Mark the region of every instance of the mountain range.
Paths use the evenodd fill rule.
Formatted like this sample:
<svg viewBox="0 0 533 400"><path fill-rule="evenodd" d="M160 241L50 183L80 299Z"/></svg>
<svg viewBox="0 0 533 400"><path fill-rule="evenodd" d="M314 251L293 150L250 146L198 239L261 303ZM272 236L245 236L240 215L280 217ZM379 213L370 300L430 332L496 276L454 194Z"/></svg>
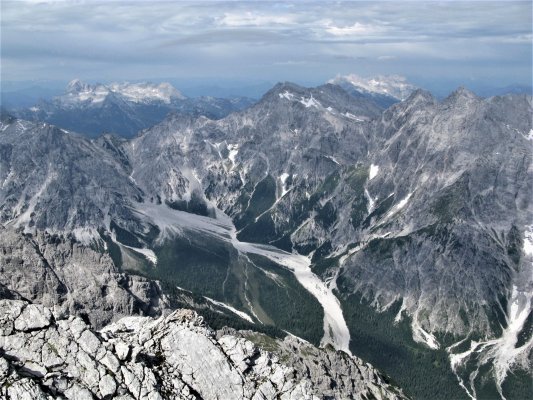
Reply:
<svg viewBox="0 0 533 400"><path fill-rule="evenodd" d="M79 315L96 330L131 314L158 316L176 308L193 307L217 329L227 325L277 337L291 333L317 346L334 348L372 363L413 398L518 398L531 391L533 259L532 150L532 96L511 94L484 99L461 87L441 101L400 79L391 79L387 85L357 80L352 75L312 89L286 82L277 84L256 103L214 117L202 112L176 112L130 139L109 135L87 138L60 124L55 126L39 114L30 121L3 114L0 129L0 241L1 293L12 301L29 301L50 307L57 318ZM134 117L141 113L133 104L184 104L179 92L169 86L127 85L92 86L73 81L65 95L53 100L63 112L70 107L83 125L92 118L85 108L106 116L107 104L128 104Z"/></svg>
<svg viewBox="0 0 533 400"><path fill-rule="evenodd" d="M48 122L76 132L81 132L90 137L96 137L104 133L113 133L126 137L132 137L139 131L162 121L168 113L177 112L182 114L203 115L215 119L221 118L232 112L246 107L253 103L252 99L240 97L226 98L203 97L187 98L169 83L129 83L89 84L74 78L67 86L63 95L54 97L50 100L43 99L31 107L12 110L12 114L27 120Z"/></svg>

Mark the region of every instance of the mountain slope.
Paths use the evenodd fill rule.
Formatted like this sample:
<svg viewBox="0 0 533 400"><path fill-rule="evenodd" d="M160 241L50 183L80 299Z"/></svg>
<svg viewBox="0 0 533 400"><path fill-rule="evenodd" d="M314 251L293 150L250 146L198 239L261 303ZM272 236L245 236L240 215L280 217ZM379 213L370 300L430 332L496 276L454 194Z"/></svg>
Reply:
<svg viewBox="0 0 533 400"><path fill-rule="evenodd" d="M2 222L7 229L34 235L46 228L66 234L89 228L85 243L107 249L116 267L158 280L170 294L177 285L242 312L256 325L274 325L316 343L330 343L358 354L372 348L364 356L389 373L417 397L467 396L458 385L446 392L459 380L472 396L477 391L491 396L520 386L510 368L526 371L533 340L528 329L532 295L530 242L531 220L531 97L514 95L482 99L461 88L440 103L420 89L384 112L369 98L351 96L336 84L310 89L286 83L277 85L254 106L216 121L203 117L174 115L130 141L106 136L92 142L46 125L10 119L2 122L0 178L2 185ZM61 192L55 185L69 187L69 170L83 183ZM424 386L423 374L439 380L439 387ZM404 365L390 361L403 352ZM56 146L72 156L55 156ZM16 283L5 281L6 287L16 290ZM71 207L50 207L63 202ZM86 184L101 179L103 184Z"/></svg>

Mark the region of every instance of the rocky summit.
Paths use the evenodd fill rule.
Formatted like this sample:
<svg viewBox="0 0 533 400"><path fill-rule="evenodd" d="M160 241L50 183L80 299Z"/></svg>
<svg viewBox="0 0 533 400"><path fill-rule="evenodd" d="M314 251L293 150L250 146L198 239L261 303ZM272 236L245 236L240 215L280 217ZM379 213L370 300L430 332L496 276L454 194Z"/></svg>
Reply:
<svg viewBox="0 0 533 400"><path fill-rule="evenodd" d="M0 300L0 392L3 398L16 399L92 399L96 398L139 399L324 399L328 398L357 399L402 399L406 397L397 388L385 382L384 378L372 367L359 359L333 349L318 349L299 339L289 336L283 340L274 340L254 332L214 331L205 325L202 319L192 310L180 309L158 319L147 317L126 317L98 331L94 330L78 317L58 318L46 307L19 300ZM265 343L273 351L267 351L256 343Z"/></svg>

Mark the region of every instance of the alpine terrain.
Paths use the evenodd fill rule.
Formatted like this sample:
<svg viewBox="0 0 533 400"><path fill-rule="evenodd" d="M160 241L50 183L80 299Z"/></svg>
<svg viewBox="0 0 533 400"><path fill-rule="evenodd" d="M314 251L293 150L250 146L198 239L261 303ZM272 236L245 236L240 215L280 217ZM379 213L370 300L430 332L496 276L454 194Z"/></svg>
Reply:
<svg viewBox="0 0 533 400"><path fill-rule="evenodd" d="M0 129L0 332L2 395L20 399L28 392L32 398L218 398L289 399L310 398L521 399L532 393L533 303L533 234L532 97L523 94L481 98L461 86L441 102L399 77L364 80L350 74L313 89L279 82L255 104L242 100L191 103L169 85L130 84L90 85L72 81L65 95L16 116L3 114ZM93 135L102 131L122 133L126 138L111 134Z"/></svg>
<svg viewBox="0 0 533 400"><path fill-rule="evenodd" d="M223 98L205 97L188 98L169 83L133 83L89 84L74 78L67 86L63 95L55 97L50 100L43 99L32 107L12 110L11 113L23 119L51 123L76 132L81 132L90 137L96 137L104 133L113 133L126 137L132 137L140 130L150 127L160 122L170 113L175 113L195 115L204 115L214 119L221 118L234 111L242 109L252 104L253 100L243 97Z"/></svg>

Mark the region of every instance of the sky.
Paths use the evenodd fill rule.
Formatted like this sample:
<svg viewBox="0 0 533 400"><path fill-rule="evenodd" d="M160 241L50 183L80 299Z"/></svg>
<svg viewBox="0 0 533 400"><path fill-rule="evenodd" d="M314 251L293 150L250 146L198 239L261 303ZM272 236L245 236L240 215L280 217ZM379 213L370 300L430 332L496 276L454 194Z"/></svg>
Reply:
<svg viewBox="0 0 533 400"><path fill-rule="evenodd" d="M531 85L532 65L532 2L434 1L313 2L217 1L11 1L1 0L1 78L5 85L9 81L47 80L68 81L76 77L90 82L169 80L186 85L232 82L266 82L291 81L308 85L321 84L339 74L353 73L367 77L383 74L399 74L420 85L481 85L504 86L512 84Z"/></svg>

